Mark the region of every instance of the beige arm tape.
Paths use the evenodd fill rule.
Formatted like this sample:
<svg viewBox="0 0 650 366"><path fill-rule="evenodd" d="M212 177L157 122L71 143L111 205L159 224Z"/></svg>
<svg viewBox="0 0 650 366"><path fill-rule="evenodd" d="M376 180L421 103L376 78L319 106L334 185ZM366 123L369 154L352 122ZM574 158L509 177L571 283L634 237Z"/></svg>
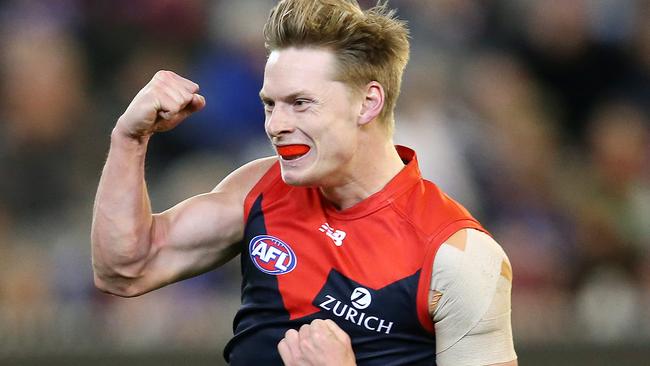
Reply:
<svg viewBox="0 0 650 366"><path fill-rule="evenodd" d="M456 234L441 246L434 261L431 285L430 308L435 326L437 363L439 366L457 365L486 365L511 361L517 358L513 344L510 315L511 305L510 301L512 272L508 259L500 246L488 235L479 231L469 229Z"/></svg>

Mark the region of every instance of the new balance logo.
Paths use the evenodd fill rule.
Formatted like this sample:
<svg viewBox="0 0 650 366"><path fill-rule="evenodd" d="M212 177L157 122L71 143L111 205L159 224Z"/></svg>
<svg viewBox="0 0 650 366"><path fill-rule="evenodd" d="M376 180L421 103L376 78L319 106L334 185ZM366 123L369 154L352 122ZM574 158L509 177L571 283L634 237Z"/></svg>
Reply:
<svg viewBox="0 0 650 366"><path fill-rule="evenodd" d="M337 246L342 246L344 240L346 236L345 232L341 230L334 230L328 223L324 223L318 230L324 233L333 240L334 244Z"/></svg>

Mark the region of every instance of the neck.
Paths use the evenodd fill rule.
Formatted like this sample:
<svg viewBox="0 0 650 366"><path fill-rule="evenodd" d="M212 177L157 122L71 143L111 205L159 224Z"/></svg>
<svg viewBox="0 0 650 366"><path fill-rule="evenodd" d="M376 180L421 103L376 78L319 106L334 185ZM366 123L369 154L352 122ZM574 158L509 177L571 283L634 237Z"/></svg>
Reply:
<svg viewBox="0 0 650 366"><path fill-rule="evenodd" d="M362 144L353 161L348 169L349 173L343 181L336 185L328 186L321 186L320 189L324 197L336 207L342 211L353 206L377 192L381 190L403 169L404 165L395 148L391 139L387 139L384 143Z"/></svg>

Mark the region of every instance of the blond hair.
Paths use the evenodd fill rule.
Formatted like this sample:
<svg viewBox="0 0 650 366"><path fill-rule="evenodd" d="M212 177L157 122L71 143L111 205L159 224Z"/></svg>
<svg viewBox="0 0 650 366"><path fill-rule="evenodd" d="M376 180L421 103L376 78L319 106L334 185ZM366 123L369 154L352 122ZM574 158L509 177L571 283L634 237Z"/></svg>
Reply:
<svg viewBox="0 0 650 366"><path fill-rule="evenodd" d="M395 10L388 9L385 2L363 11L356 0L282 0L271 11L264 29L265 45L269 52L294 47L322 47L333 51L337 60L337 68L335 78L359 90L372 81L380 82L385 91L384 108L379 117L391 133L394 125L394 110L400 91L402 75L409 58L409 33L405 22L395 18Z"/></svg>

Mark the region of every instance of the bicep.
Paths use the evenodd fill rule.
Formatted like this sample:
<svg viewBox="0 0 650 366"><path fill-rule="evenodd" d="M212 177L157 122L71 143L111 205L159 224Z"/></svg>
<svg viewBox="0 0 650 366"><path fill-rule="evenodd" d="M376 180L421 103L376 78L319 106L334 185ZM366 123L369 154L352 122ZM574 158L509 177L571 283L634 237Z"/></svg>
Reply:
<svg viewBox="0 0 650 366"><path fill-rule="evenodd" d="M435 259L431 287L432 291L441 295L437 304L431 310L436 329L437 361L438 365L502 365L509 365L516 361L512 337L510 315L511 274L509 261L500 246L488 235L474 230L465 230L466 237L461 245L443 244Z"/></svg>
<svg viewBox="0 0 650 366"><path fill-rule="evenodd" d="M231 259L239 253L238 242L242 239L244 228L244 201L248 193L270 165L268 161L257 161L241 168L231 174L211 192L192 197L161 213L153 215L153 222L150 235L151 249L145 261L142 265L141 275L129 281L134 293L143 293L189 277L197 275L217 267Z"/></svg>
<svg viewBox="0 0 650 366"><path fill-rule="evenodd" d="M224 263L238 253L234 245L240 240L243 233L243 201L226 193L218 192L212 192L193 197L160 214L154 215L154 223L152 227L152 239L153 255L151 264L151 270L167 277L165 282L183 279L204 272Z"/></svg>

